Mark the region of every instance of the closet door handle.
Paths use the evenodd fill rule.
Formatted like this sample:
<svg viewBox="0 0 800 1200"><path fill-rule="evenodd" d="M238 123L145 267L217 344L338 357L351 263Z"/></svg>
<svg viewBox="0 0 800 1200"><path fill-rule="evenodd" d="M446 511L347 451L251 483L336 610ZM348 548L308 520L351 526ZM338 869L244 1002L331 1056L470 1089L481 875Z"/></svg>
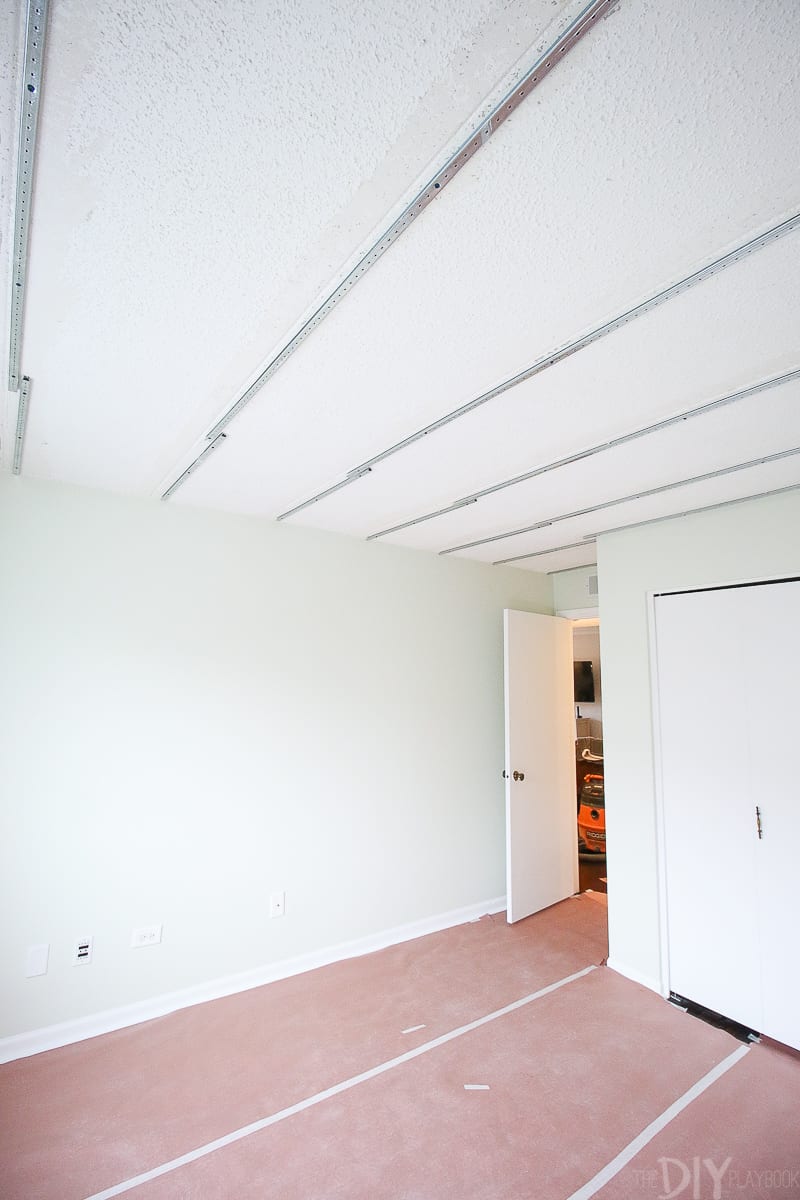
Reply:
<svg viewBox="0 0 800 1200"><path fill-rule="evenodd" d="M516 781L523 781L525 777L524 772L520 772L516 770L513 773L513 779Z"/></svg>
<svg viewBox="0 0 800 1200"><path fill-rule="evenodd" d="M763 833L760 807L756 805L755 813L756 811L756 823L758 836L759 840L763 840Z"/></svg>

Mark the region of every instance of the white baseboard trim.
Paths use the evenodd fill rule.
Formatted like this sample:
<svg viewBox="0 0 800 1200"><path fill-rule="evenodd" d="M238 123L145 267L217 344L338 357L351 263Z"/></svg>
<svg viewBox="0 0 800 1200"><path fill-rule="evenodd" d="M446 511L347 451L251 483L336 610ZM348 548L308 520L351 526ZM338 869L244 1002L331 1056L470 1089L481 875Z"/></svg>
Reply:
<svg viewBox="0 0 800 1200"><path fill-rule="evenodd" d="M135 1003L99 1012L91 1015L0 1039L0 1063L8 1062L111 1032L172 1013L181 1009L261 986L336 962L359 956L500 912L507 908L504 896L415 921L356 939L269 964L247 971L215 979Z"/></svg>
<svg viewBox="0 0 800 1200"><path fill-rule="evenodd" d="M608 967L626 978L647 988L663 996L665 994L659 980L645 975L613 958L608 958L607 963Z"/></svg>

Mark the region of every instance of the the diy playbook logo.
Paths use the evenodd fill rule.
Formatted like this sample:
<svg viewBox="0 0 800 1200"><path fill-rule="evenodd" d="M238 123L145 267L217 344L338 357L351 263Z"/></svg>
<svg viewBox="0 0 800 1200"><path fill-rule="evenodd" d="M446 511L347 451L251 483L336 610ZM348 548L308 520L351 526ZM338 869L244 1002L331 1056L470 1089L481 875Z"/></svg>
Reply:
<svg viewBox="0 0 800 1200"><path fill-rule="evenodd" d="M650 1187L660 1186L659 1200L723 1200L726 1196L735 1200L736 1192L745 1188L750 1195L755 1188L760 1195L773 1190L777 1193L796 1194L800 1191L800 1169L746 1170L734 1168L732 1156L718 1164L711 1158L695 1156L688 1162L676 1158L664 1157L658 1158L659 1171L641 1172L649 1178Z"/></svg>

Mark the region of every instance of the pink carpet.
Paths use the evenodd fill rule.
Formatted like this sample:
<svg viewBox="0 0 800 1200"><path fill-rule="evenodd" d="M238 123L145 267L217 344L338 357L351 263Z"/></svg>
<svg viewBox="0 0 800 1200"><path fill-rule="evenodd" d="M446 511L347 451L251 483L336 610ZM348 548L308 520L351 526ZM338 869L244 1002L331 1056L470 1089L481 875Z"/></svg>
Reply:
<svg viewBox="0 0 800 1200"><path fill-rule="evenodd" d="M490 918L1 1067L3 1200L83 1200L442 1036L606 958L605 909L595 898L583 895L509 928L503 916ZM656 995L602 968L349 1089L124 1194L138 1200L389 1200L567 1200L711 1068L739 1046L731 1037L674 1009ZM762 1191L765 1170L787 1170L799 1158L800 1057L768 1045L755 1047L646 1145L597 1195L604 1200L666 1194L660 1159L672 1159L669 1187L679 1184L696 1159L720 1166L730 1156L727 1197L800 1195L788 1174L780 1191ZM706 1173L697 1197L712 1196L712 1177ZM681 1194L693 1196L693 1178Z"/></svg>

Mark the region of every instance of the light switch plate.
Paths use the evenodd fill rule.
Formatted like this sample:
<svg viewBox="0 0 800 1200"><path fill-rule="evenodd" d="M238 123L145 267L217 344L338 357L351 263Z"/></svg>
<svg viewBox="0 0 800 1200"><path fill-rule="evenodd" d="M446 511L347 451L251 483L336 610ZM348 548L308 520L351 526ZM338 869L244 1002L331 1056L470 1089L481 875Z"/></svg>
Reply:
<svg viewBox="0 0 800 1200"><path fill-rule="evenodd" d="M47 973L49 957L49 943L32 945L28 947L26 955L26 964L25 975L29 978L43 975Z"/></svg>

